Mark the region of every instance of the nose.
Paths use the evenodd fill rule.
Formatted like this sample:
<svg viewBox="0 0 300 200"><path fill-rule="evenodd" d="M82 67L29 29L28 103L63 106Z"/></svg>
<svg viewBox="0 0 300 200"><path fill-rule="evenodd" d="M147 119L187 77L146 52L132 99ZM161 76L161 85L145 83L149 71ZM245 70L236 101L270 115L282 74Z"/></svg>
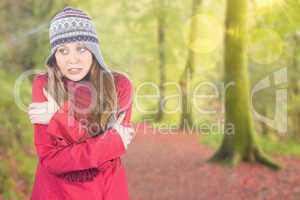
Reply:
<svg viewBox="0 0 300 200"><path fill-rule="evenodd" d="M74 50L71 50L69 55L68 58L68 63L71 64L77 64L79 61L79 57L78 53Z"/></svg>

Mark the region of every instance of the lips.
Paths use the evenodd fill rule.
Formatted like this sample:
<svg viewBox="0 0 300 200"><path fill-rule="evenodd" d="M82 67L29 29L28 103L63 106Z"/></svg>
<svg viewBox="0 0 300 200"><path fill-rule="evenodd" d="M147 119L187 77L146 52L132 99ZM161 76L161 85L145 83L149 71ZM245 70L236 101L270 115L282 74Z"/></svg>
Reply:
<svg viewBox="0 0 300 200"><path fill-rule="evenodd" d="M68 72L72 74L76 74L81 72L82 68L70 68L69 67Z"/></svg>

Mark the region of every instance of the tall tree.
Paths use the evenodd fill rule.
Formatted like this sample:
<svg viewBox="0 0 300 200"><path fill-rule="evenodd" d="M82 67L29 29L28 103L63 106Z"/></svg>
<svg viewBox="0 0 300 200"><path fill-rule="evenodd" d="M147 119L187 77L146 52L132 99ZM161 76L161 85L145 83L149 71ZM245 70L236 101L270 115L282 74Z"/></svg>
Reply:
<svg viewBox="0 0 300 200"><path fill-rule="evenodd" d="M289 71L289 75L290 79L289 80L289 87L290 105L290 113L292 125L289 130L291 131L292 135L296 138L300 138L299 131L300 133L300 114L299 105L300 99L299 92L300 94L299 81L299 77L298 79L299 73L299 55L300 33L296 32L293 36L293 43L292 45L294 46L292 60L293 58L292 64Z"/></svg>
<svg viewBox="0 0 300 200"><path fill-rule="evenodd" d="M161 120L163 116L164 106L165 105L164 101L165 93L165 89L164 85L166 80L165 60L165 24L166 26L165 19L165 13L166 15L165 8L165 0L158 0L158 10L157 21L158 25L157 27L158 39L159 67L159 81L160 79L159 86L160 94L159 98L158 107L158 112L156 118L157 122Z"/></svg>
<svg viewBox="0 0 300 200"><path fill-rule="evenodd" d="M182 111L180 119L180 127L181 129L188 128L193 126L192 112L192 108L190 100L188 93L189 93L189 82L192 80L194 72L195 64L195 53L190 47L188 50L187 60L183 73L181 74L179 82L182 94ZM191 20L189 38L189 44L190 44L196 40L197 34L197 20ZM193 0L192 7L192 17L196 15L201 2L201 0Z"/></svg>
<svg viewBox="0 0 300 200"><path fill-rule="evenodd" d="M281 167L265 155L258 144L254 130L250 104L249 85L247 54L247 26L248 0L227 0L226 20L225 49L224 61L225 63L224 77L226 86L228 87L225 94L225 115L224 136L223 141L219 149L211 159L210 161L224 162L228 164L235 165L242 161L256 161L266 165L274 169L278 169ZM229 86L230 82L234 85Z"/></svg>

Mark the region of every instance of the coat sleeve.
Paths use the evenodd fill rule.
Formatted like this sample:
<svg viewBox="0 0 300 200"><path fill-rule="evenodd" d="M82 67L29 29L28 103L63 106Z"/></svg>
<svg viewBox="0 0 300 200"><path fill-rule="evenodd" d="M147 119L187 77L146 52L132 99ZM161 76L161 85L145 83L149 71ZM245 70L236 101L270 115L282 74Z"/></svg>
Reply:
<svg viewBox="0 0 300 200"><path fill-rule="evenodd" d="M76 128L72 127L67 130L62 129L58 124L55 124L56 118L61 117L67 118L66 113L60 112L59 114L55 114L50 121L49 125L34 124L34 140L36 149L41 165L45 166L51 173L58 174L63 174L72 171L83 170L91 168L98 168L107 161L117 158L124 154L126 151L120 136L115 129L112 128L108 130L102 135L90 138L80 143L71 143L60 137L54 131L79 131ZM40 102L47 101L43 94L42 90L46 82L45 77L38 76L33 80L32 89L32 102ZM118 94L119 98L121 93L125 99L122 103L122 106L126 104L126 108L124 107L126 113L123 125L129 126L130 122L131 108L131 102L126 102L131 99L131 97L127 97L125 93L131 96L132 92L131 85L126 87L128 91L123 90ZM49 127L51 123L54 124L51 129ZM80 123L76 121L75 123Z"/></svg>

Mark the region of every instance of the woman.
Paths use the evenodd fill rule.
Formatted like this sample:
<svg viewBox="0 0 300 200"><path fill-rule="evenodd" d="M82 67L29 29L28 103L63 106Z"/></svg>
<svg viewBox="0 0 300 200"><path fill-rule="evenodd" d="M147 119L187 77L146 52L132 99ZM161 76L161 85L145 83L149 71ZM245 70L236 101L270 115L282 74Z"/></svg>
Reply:
<svg viewBox="0 0 300 200"><path fill-rule="evenodd" d="M34 141L39 160L32 192L31 200L79 200L84 199L95 200L129 200L127 181L125 173L120 157L125 154L128 145L133 137L133 131L130 127L130 123L132 103L132 86L127 77L119 73L112 72L103 62L95 29L89 16L77 9L67 7L51 20L49 32L51 49L51 53L47 59L47 73L38 75L33 79L32 102L29 107L29 116L34 126Z"/></svg>

